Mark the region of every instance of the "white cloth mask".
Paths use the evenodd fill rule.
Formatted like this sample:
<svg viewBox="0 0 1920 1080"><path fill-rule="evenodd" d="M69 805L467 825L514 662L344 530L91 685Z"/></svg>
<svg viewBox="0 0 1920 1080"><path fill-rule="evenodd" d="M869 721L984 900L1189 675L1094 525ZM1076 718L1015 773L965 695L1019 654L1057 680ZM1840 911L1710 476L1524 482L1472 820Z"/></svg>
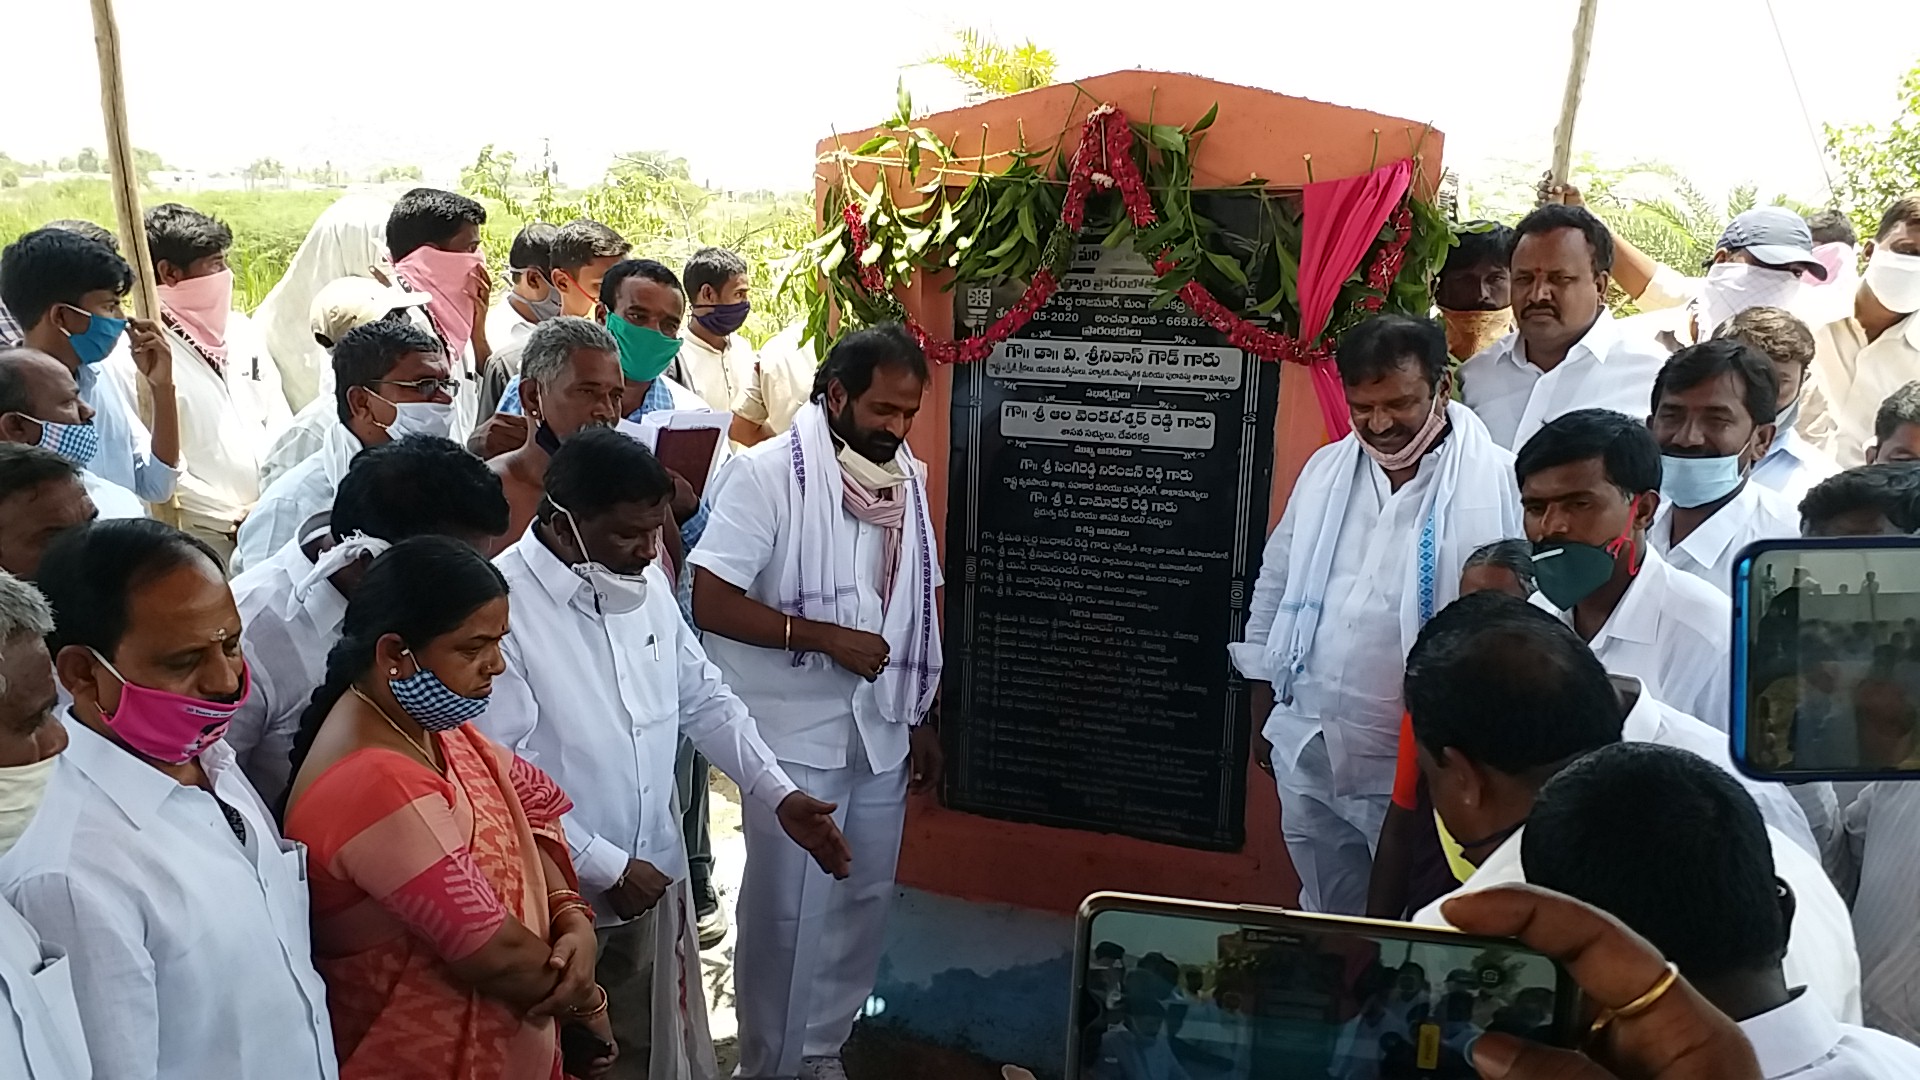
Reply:
<svg viewBox="0 0 1920 1080"><path fill-rule="evenodd" d="M867 490L876 493L887 490L905 482L907 476L900 468L896 459L883 463L874 462L848 445L842 445L838 451L837 460L848 478Z"/></svg>
<svg viewBox="0 0 1920 1080"><path fill-rule="evenodd" d="M454 417L454 405L450 403L422 402L392 403L396 411L395 419L385 428L390 436L396 439L407 436L427 436L444 439L450 438Z"/></svg>
<svg viewBox="0 0 1920 1080"><path fill-rule="evenodd" d="M36 762L20 766L0 767L0 856L9 851L29 825L40 806L57 761L57 754Z"/></svg>
<svg viewBox="0 0 1920 1080"><path fill-rule="evenodd" d="M1870 258L1863 277L1865 283L1879 301L1892 312L1904 314L1920 311L1920 256L1897 253L1879 246Z"/></svg>
<svg viewBox="0 0 1920 1080"><path fill-rule="evenodd" d="M1697 338L1704 341L1726 320L1750 308L1766 306L1793 310L1800 299L1804 286L1794 271L1730 261L1716 264L1709 270L1699 299Z"/></svg>
<svg viewBox="0 0 1920 1080"><path fill-rule="evenodd" d="M566 518L584 562L570 565L570 569L587 583L594 592L597 608L602 615L621 615L636 611L645 605L648 593L648 582L643 574L619 574L591 558L574 516L567 508L553 501L554 507Z"/></svg>

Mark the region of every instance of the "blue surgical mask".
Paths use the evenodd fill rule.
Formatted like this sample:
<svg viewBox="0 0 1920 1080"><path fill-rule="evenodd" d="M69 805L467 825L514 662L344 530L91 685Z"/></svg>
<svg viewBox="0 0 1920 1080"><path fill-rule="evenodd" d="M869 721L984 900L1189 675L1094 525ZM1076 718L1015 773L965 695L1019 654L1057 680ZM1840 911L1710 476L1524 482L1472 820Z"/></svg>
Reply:
<svg viewBox="0 0 1920 1080"><path fill-rule="evenodd" d="M89 317L88 329L79 334L68 334L68 340L81 364L93 364L105 360L126 331L128 320L91 313L70 305L61 305Z"/></svg>
<svg viewBox="0 0 1920 1080"><path fill-rule="evenodd" d="M469 698L454 691L415 658L416 673L404 678L389 678L389 687L396 701L407 714L427 731L445 731L452 730L481 716L488 708L489 697Z"/></svg>
<svg viewBox="0 0 1920 1080"><path fill-rule="evenodd" d="M1699 458L1662 455L1662 496L1683 509L1709 505L1733 493L1744 479L1739 456Z"/></svg>

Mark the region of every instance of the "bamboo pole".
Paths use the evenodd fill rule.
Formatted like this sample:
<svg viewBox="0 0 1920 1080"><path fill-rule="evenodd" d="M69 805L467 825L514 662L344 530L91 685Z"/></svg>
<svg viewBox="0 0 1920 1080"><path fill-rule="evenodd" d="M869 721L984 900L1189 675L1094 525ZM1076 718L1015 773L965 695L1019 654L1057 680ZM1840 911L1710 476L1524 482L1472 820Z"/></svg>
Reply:
<svg viewBox="0 0 1920 1080"><path fill-rule="evenodd" d="M1572 51L1559 118L1555 130L1549 184L1560 185L1567 182L1570 174L1573 133L1587 69L1598 0L1580 0L1573 36Z"/></svg>
<svg viewBox="0 0 1920 1080"><path fill-rule="evenodd" d="M101 89L101 105L105 124L110 179L122 252L134 268L135 282L133 295L135 314L144 319L158 319L160 311L155 276L146 240L135 164L128 126L119 32L111 0L91 0Z"/></svg>

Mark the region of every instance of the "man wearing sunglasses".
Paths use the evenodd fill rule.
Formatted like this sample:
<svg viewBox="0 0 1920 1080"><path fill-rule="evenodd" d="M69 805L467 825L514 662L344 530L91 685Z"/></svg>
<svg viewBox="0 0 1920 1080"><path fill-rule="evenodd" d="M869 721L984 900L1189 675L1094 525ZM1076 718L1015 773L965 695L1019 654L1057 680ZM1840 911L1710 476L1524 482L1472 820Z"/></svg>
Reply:
<svg viewBox="0 0 1920 1080"><path fill-rule="evenodd" d="M358 452L408 434L449 438L453 417L453 398L458 386L444 352L435 337L411 323L378 321L348 331L334 346L335 401L341 423L328 429L321 450L274 481L241 527L231 567L234 575L266 559L296 536L305 521L331 506L341 478Z"/></svg>

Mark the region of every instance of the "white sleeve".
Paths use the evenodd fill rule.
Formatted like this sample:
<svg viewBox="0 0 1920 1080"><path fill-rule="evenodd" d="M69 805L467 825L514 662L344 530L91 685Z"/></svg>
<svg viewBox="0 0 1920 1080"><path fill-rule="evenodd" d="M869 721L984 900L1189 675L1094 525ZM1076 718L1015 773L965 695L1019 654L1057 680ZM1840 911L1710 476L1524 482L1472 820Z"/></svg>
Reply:
<svg viewBox="0 0 1920 1080"><path fill-rule="evenodd" d="M776 809L787 796L799 790L780 766L744 705L723 682L719 669L709 660L695 633L677 613L672 620L677 629L676 653L681 731L711 763L736 781L744 795L759 798L770 809Z"/></svg>
<svg viewBox="0 0 1920 1080"><path fill-rule="evenodd" d="M699 547L688 553L687 565L706 570L739 589L749 589L772 560L785 511L785 491L775 492L754 466L762 459L756 457L737 457L724 466L708 499L712 511Z"/></svg>
<svg viewBox="0 0 1920 1080"><path fill-rule="evenodd" d="M501 643L507 669L495 678L487 710L474 722L483 733L530 763L544 769L538 754L528 745L539 721L539 707L527 682L520 673L524 668L524 658L510 636ZM623 849L592 831L576 813L568 812L561 820L576 874L590 896L611 889L625 871L631 856Z"/></svg>
<svg viewBox="0 0 1920 1080"><path fill-rule="evenodd" d="M251 566L256 566L268 559L290 540L294 539L302 522L297 501L285 498L262 499L241 523L238 530L236 546L231 562L230 573L236 576Z"/></svg>
<svg viewBox="0 0 1920 1080"><path fill-rule="evenodd" d="M137 410L138 390L132 381L140 378L129 356L120 364L116 355L102 362L101 382L103 403L115 409L122 419L128 433L128 449L133 465L133 491L143 500L150 503L164 503L173 495L182 471L155 458L151 450L151 434Z"/></svg>
<svg viewBox="0 0 1920 1080"><path fill-rule="evenodd" d="M9 889L9 900L43 938L67 949L72 987L95 1077L117 1080L156 1080L161 1044L154 960L143 944L138 927L122 912L112 909L98 890L77 888L68 876L48 874L25 879Z"/></svg>
<svg viewBox="0 0 1920 1080"><path fill-rule="evenodd" d="M1704 282L1703 278L1689 277L1663 264L1659 264L1642 294L1635 298L1635 306L1642 311L1651 311L1684 306L1700 294Z"/></svg>
<svg viewBox="0 0 1920 1080"><path fill-rule="evenodd" d="M1242 641L1228 645L1230 658L1238 671L1247 679L1270 682L1273 676L1266 659L1268 637L1286 588L1291 540L1295 527L1296 509L1301 489L1297 483L1280 522L1268 538L1263 553Z"/></svg>

